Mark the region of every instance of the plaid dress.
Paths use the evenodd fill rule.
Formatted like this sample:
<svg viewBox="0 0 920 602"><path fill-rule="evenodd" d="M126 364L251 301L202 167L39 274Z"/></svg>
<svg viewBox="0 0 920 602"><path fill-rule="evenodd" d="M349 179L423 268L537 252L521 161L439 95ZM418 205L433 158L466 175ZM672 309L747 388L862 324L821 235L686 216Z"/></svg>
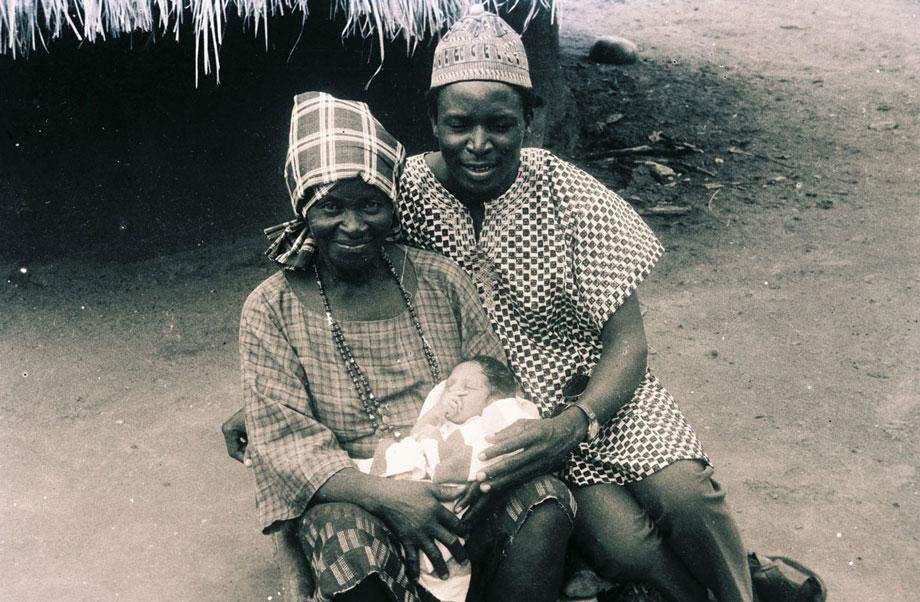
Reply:
<svg viewBox="0 0 920 602"><path fill-rule="evenodd" d="M243 307L240 329L240 354L250 458L256 483L256 499L262 527L267 530L280 521L301 517L315 493L335 472L355 466L351 458L372 458L380 437L368 420L336 348L323 309L304 307L281 271L266 280L250 294ZM466 357L482 353L503 360L505 355L485 316L471 281L454 263L437 254L409 248L409 259L419 278L413 302L427 339L445 371ZM418 335L406 310L393 318L370 321L339 321L358 364L367 375L377 397L387 406L389 423L408 432L415 423L426 395L434 384Z"/></svg>
<svg viewBox="0 0 920 602"><path fill-rule="evenodd" d="M420 154L409 158L402 176L397 204L404 234L409 244L436 251L456 261L474 280L483 303L527 398L538 404L544 417L551 415L563 402L562 389L576 373L590 374L601 353L600 329L647 275L664 250L651 231L628 204L588 174L542 149L523 149L518 177L501 197L485 203L485 215L478 241L468 211L437 179ZM633 398L603 427L597 439L581 444L570 457L563 475L571 485L635 482L680 459L707 459L700 443L672 397L649 370Z"/></svg>
<svg viewBox="0 0 920 602"><path fill-rule="evenodd" d="M314 600L325 602L376 572L395 600L402 602L437 602L433 596L408 578L399 542L381 521L359 507L338 503L310 504L314 494L335 472L355 466L352 458L371 458L380 438L368 422L335 346L324 314L302 305L282 271L268 278L250 294L243 308L240 331L240 350L250 457L253 463L259 514L265 532L297 517L300 542L314 576ZM491 329L472 283L457 265L440 255L408 248L408 258L419 279L413 302L426 337L445 371L463 359L480 353L505 361L501 345ZM430 371L408 311L387 320L339 322L356 359L368 377L378 398L387 404L391 423L409 432L433 383ZM533 506L552 499L573 521L576 501L560 480L544 475L495 500L489 514L475 525L467 541L473 569L470 600L483 592Z"/></svg>

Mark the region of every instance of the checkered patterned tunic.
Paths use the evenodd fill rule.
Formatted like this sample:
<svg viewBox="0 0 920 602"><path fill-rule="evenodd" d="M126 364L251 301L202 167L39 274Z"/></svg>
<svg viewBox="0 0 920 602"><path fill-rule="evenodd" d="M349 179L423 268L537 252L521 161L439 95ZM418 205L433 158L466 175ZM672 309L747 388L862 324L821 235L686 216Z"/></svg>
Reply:
<svg viewBox="0 0 920 602"><path fill-rule="evenodd" d="M351 458L371 458L381 437L368 420L336 348L322 308L304 307L281 271L268 278L250 294L243 307L240 328L240 350L249 455L253 464L260 521L267 531L276 522L301 516L315 493L336 471L355 466ZM504 353L483 312L473 284L456 264L434 253L409 248L409 260L419 279L413 302L427 339L445 371L466 357L481 353L504 360ZM433 383L420 339L406 310L393 318L369 321L339 321L359 366L366 373L377 398L387 406L388 422L409 432Z"/></svg>
<svg viewBox="0 0 920 602"><path fill-rule="evenodd" d="M604 324L647 275L664 250L651 231L628 204L588 174L541 149L523 149L518 177L502 196L485 204L485 216L478 242L468 211L436 178L421 155L408 158L397 203L407 242L451 257L473 277L482 301L527 397L539 405L544 416L549 416L563 401L562 388L578 372L589 374L599 359L602 346L599 334ZM680 459L701 459L708 461L697 438L671 396L649 371L635 394L592 442L581 444L571 456L564 475L573 486L609 482L621 484L637 481Z"/></svg>

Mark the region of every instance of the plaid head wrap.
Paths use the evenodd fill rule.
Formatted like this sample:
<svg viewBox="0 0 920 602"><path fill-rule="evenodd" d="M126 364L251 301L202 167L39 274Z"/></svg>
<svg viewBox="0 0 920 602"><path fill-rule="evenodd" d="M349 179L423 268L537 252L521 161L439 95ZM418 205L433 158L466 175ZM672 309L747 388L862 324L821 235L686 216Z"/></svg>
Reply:
<svg viewBox="0 0 920 602"><path fill-rule="evenodd" d="M308 92L297 95L294 99L285 169L285 179L296 218L265 230L265 234L274 241L265 254L287 268L306 268L310 263L315 247L306 222L307 212L341 180L358 177L385 193L391 200L395 199L398 180L405 154L403 147L374 117L365 103L341 100L323 92Z"/></svg>

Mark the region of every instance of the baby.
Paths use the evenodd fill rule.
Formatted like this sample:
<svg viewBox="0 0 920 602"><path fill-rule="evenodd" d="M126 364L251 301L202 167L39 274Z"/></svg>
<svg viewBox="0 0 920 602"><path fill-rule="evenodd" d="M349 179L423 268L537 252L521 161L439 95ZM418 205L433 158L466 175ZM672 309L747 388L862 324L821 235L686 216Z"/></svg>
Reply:
<svg viewBox="0 0 920 602"><path fill-rule="evenodd" d="M477 356L455 366L446 381L436 386L428 396L410 436L399 441L385 440L378 445L370 470L371 474L417 479L427 478L437 483L464 483L475 480L475 476L487 465L479 459L479 455L487 446L486 437L501 430L520 419L538 419L540 416L535 404L517 397L518 383L508 368L496 359L485 356Z"/></svg>
<svg viewBox="0 0 920 602"><path fill-rule="evenodd" d="M487 446L486 437L522 419L540 419L539 411L533 403L517 397L518 384L510 370L501 362L489 356L476 356L456 365L446 380L435 387L429 394L410 435L398 441L386 440L379 442L373 459L356 461L361 470L381 476L417 480L429 479L434 482L464 484L474 480L477 473L501 458L483 462L478 456ZM462 565L452 558L448 550L439 544L451 577L441 581L425 557L422 563L421 585L443 602L464 601L469 586L470 572L468 563Z"/></svg>

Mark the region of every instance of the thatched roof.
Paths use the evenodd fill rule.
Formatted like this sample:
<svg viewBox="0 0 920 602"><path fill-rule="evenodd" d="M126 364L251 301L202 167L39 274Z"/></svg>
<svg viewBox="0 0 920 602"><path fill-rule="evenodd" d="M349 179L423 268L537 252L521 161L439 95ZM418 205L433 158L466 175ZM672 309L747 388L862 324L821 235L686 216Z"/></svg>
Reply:
<svg viewBox="0 0 920 602"><path fill-rule="evenodd" d="M192 20L198 61L207 73L219 70L219 51L228 14L235 10L245 25L256 35L263 35L268 44L267 18L276 15L288 15L305 20L309 17L308 0L0 0L0 52L19 56L41 47L47 48L48 41L70 31L79 40L92 42L135 32L158 32L179 38L180 24ZM410 52L417 41L437 34L462 15L473 0L329 0L333 14L343 14L347 20L342 35L378 36L379 42L403 38ZM532 16L539 10L554 10L554 0L481 0L490 9L526 7Z"/></svg>

